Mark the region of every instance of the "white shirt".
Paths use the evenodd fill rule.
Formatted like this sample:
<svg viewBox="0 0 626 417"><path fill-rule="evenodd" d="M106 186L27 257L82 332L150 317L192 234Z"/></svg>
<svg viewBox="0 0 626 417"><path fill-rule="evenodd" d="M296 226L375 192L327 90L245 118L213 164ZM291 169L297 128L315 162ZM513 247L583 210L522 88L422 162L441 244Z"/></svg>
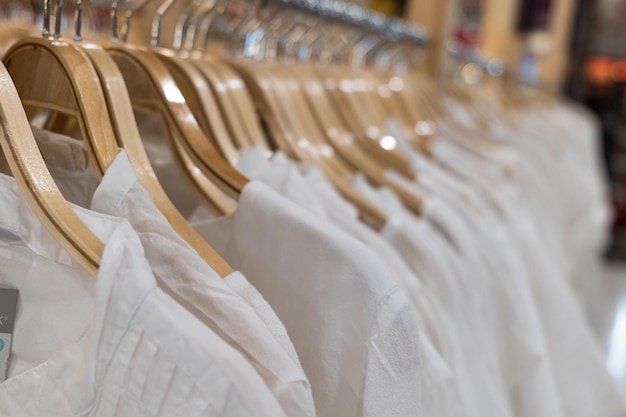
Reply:
<svg viewBox="0 0 626 417"><path fill-rule="evenodd" d="M486 317L477 305L476 293L482 292L471 271L464 271L459 250L453 247L448 239L423 218L416 218L403 211L401 204L394 195L384 189L376 190L369 186L360 175L355 182L355 189L372 202L387 212L390 217L382 232L383 237L392 245L418 275L424 278L441 305L445 307L448 341L442 345L443 355L457 376L465 410L468 416L498 416L513 415L505 390L506 385L502 379L490 327L486 323Z"/></svg>
<svg viewBox="0 0 626 417"><path fill-rule="evenodd" d="M237 350L250 362L278 399L286 414L292 416L316 416L310 385L302 369L284 328L267 303L238 271L223 279L218 276L194 250L176 234L167 221L158 210L147 192L138 182L123 150L107 171L92 200L92 210L128 219L143 243L147 258L161 288ZM232 281L237 290L258 307L257 312L228 284ZM256 312L263 313L264 321Z"/></svg>
<svg viewBox="0 0 626 417"><path fill-rule="evenodd" d="M600 352L569 283L567 263L558 252L565 253L559 246L558 229L543 227L543 223L536 220L541 215L525 205L522 198L516 201L515 192L503 192L502 184L497 182L497 176L490 176L479 164L473 165L466 163L467 157L447 155L440 155L440 161L453 171L478 186L480 193L496 207L501 216L501 223L511 236L509 243L525 265L531 268L527 276L537 307L544 332L548 354L565 414L578 416L595 415L614 416L624 412L625 408L622 394L607 372ZM546 246L546 238L552 239L550 244ZM518 191L524 190L517 183Z"/></svg>
<svg viewBox="0 0 626 417"><path fill-rule="evenodd" d="M433 345L433 341L440 342L442 328L438 319L441 315L440 307L434 305L427 289L388 243L379 234L358 221L358 212L352 205L345 201L326 179L321 171L316 167L308 165L298 165L289 159L281 152L276 152L270 162L266 159L262 150L258 148L252 148L241 151L236 168L249 178L259 179L297 204L323 217L361 241L379 255L380 259L391 272L393 277L406 292L417 314L420 332L421 360L422 358L420 378L423 415L434 416L446 416L463 415L462 407L458 392L457 382L449 367Z"/></svg>
<svg viewBox="0 0 626 417"><path fill-rule="evenodd" d="M516 140L516 135L511 135L506 127L498 126L494 127L498 138L522 153L537 166L535 170L541 173L543 182L552 194L558 198L562 238L568 258L569 275L576 292L583 302L590 302L591 292L602 286L597 278L599 258L607 243L610 232L610 212L607 182L602 168L598 137L598 129L593 121L589 121L578 112L571 114L567 107L561 107L544 109L520 116L520 126L524 132L524 140ZM594 305L588 305L592 314ZM550 152L545 151L549 145Z"/></svg>
<svg viewBox="0 0 626 417"><path fill-rule="evenodd" d="M502 372L506 380L515 415L539 416L562 415L562 406L552 365L549 359L543 327L528 277L529 270L516 253L511 251L509 239L503 234L502 227L485 219L480 211L474 210L460 199L449 196L446 200L431 197L425 200L423 215L451 237L465 255L467 272L473 270L486 279L483 284L487 290L482 300L478 300L486 309L486 321L491 321L496 338L495 343L501 359ZM477 294L479 281L471 285L472 295ZM445 184L440 184L432 190L440 192L445 189ZM426 176L426 172L422 170L419 178Z"/></svg>
<svg viewBox="0 0 626 417"><path fill-rule="evenodd" d="M244 273L270 303L288 330L304 369L311 382L317 411L320 416L387 415L391 409L403 416L419 415L419 338L414 316L402 291L392 282L385 280L379 264L369 259L370 253L356 242L326 225L318 227L309 214L289 205L283 205L283 199L263 186L259 197L255 192L258 184L250 184L245 190L234 216L205 223L201 228L207 240L225 257L229 264ZM272 226L277 221L294 242L282 239ZM250 205L245 196L265 198L267 204ZM311 259L306 247L320 247L319 259ZM269 263L263 253L255 249L264 246L275 260ZM241 246L241 251L229 246L229 240ZM278 245L269 246L266 241L279 239ZM336 292L323 289L329 285L338 288ZM288 298L283 295L285 288L292 288ZM160 160L158 166L170 166L166 160ZM239 220L249 224L240 230ZM158 157L158 148L156 144L152 149ZM290 227L300 229L300 233L294 233ZM296 251L289 255L281 255L290 250ZM310 297L320 292L318 299ZM260 226L267 226L255 234ZM369 261L361 264L361 257ZM333 256L324 256L330 251Z"/></svg>
<svg viewBox="0 0 626 417"><path fill-rule="evenodd" d="M194 225L214 248L234 267L240 270L269 302L287 329L312 387L318 415L331 417L370 416L403 416L420 415L420 390L419 335L413 309L405 295L378 260L377 256L362 244L311 213L295 205L263 184L253 180L243 189L236 211L232 215Z"/></svg>
<svg viewBox="0 0 626 417"><path fill-rule="evenodd" d="M62 416L152 416L182 413L187 416L241 415L275 416L284 414L264 383L242 356L158 288L137 236L125 221L74 207L75 212L106 244L96 281L74 263L42 226L22 196L13 178L0 175L0 263L0 286L20 289L8 379L0 385L0 415L25 417L49 415Z"/></svg>
<svg viewBox="0 0 626 417"><path fill-rule="evenodd" d="M194 250L176 234L137 179L124 151L120 152L99 185L89 163L88 156L81 142L71 138L39 130L36 136L55 181L62 187L64 195L69 195L81 203L91 199L91 208L99 212L127 219L135 229L145 249L146 256L161 288L245 357L268 385L278 400L287 415L314 416L315 412L310 385L299 363L296 353L284 327L269 305L240 272L235 272L224 279L218 276Z"/></svg>

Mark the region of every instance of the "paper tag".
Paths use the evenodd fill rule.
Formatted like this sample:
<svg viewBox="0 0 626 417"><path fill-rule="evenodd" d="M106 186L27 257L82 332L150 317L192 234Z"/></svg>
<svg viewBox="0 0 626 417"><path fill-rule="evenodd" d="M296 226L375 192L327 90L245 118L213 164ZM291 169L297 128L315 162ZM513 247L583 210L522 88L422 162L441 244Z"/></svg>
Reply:
<svg viewBox="0 0 626 417"><path fill-rule="evenodd" d="M15 289L6 289L0 288L0 383L7 379L7 371L11 348L11 344L14 327L17 305L19 291Z"/></svg>

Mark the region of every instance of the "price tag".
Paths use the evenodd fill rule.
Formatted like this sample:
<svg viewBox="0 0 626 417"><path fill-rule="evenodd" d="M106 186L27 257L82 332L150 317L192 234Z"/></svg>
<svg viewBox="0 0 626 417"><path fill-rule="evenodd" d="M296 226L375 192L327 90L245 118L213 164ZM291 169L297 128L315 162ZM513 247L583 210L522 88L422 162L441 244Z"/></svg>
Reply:
<svg viewBox="0 0 626 417"><path fill-rule="evenodd" d="M2 382L6 379L8 364L10 357L11 345L17 307L18 295L19 291L15 289L6 289L0 288L0 382Z"/></svg>

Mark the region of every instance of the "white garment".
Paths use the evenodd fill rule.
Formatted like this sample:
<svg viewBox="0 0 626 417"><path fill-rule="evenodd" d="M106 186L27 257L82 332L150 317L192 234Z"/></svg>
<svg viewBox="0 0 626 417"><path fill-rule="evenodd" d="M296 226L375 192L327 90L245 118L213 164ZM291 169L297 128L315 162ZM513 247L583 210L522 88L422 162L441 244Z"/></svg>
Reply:
<svg viewBox="0 0 626 417"><path fill-rule="evenodd" d="M243 190L236 210L232 215L194 225L214 248L234 267L240 270L269 302L287 329L312 387L318 415L326 417L375 416L420 416L419 379L419 337L415 315L405 295L388 275L375 254L360 243L316 216L285 199L262 183L253 180Z"/></svg>
<svg viewBox="0 0 626 417"><path fill-rule="evenodd" d="M437 317L442 315L438 307L433 305L426 288L387 242L377 233L359 221L357 210L343 199L326 179L321 171L315 166L299 165L289 159L281 152L276 152L270 163L266 158L261 148L250 148L240 152L239 160L236 166L246 177L260 180L297 204L323 217L361 241L375 252L396 281L405 291L416 311L419 324L421 340L421 362L420 382L423 414L429 416L448 416L463 415L455 378L448 366L432 344L431 340L438 341L443 337L439 334L443 330Z"/></svg>
<svg viewBox="0 0 626 417"><path fill-rule="evenodd" d="M157 287L139 240L128 223L122 220L74 207L75 212L106 244L96 281L72 262L67 254L45 230L22 196L14 179L0 174L0 272L0 286L20 289L8 379L0 385L0 416L149 416L182 414L186 416L241 415L275 416L285 415L265 385L245 359Z"/></svg>
<svg viewBox="0 0 626 417"><path fill-rule="evenodd" d="M568 258L569 274L574 287L583 302L588 302L589 292L599 287L598 276L598 260L607 243L610 232L610 212L607 182L603 175L597 129L592 121L588 121L578 113L570 114L567 108L558 107L520 116L520 126L523 130L524 140L519 140L519 133L513 136L507 126L493 126L494 136L525 155L526 159L535 164L534 170L540 173L544 184L557 199L559 209L556 221L560 220L562 239L565 245ZM545 152L548 146L551 152Z"/></svg>
<svg viewBox="0 0 626 417"><path fill-rule="evenodd" d="M551 416L562 415L562 405L552 365L549 357L539 312L530 286L527 267L511 249L509 240L502 234L501 226L487 221L477 211L473 211L458 198L453 200L449 198L446 203L434 196L424 201L423 214L455 241L467 258L466 271L475 270L489 280L483 284L487 290L481 303L488 304L485 321L491 320L496 337L496 345L500 357L503 375L506 380L515 416ZM471 285L473 295L478 292L477 282ZM441 190L444 185L440 184L436 190ZM420 178L426 174L422 170Z"/></svg>
<svg viewBox="0 0 626 417"><path fill-rule="evenodd" d="M310 385L297 359L296 353L287 336L286 331L271 309L258 293L238 271L222 280L172 228L156 207L149 195L138 182L123 150L107 171L92 200L92 210L128 219L138 234L146 251L146 256L161 288L233 347L243 354L267 384L288 416L316 416ZM234 280L234 286L256 305L265 318L261 319L245 300L227 284ZM279 340L269 330L268 323ZM285 342L290 344L284 347Z"/></svg>
<svg viewBox="0 0 626 417"><path fill-rule="evenodd" d="M195 251L176 234L162 214L157 209L149 195L139 183L124 151L120 152L98 186L82 143L71 138L38 130L37 137L40 147L55 180L65 193L82 202L90 198L91 194L85 194L85 190L94 189L93 182L97 187L91 203L92 210L129 220L138 235L145 249L147 259L157 279L159 287L199 319L248 360L273 392L286 414L290 416L315 416L315 411L310 386L299 363L294 349L283 326L267 303L240 273L235 272L223 279L217 275Z"/></svg>
<svg viewBox="0 0 626 417"><path fill-rule="evenodd" d="M562 402L559 395L553 367L549 358L542 323L530 284L529 267L521 261L519 254L511 250L510 234L496 221L486 213L486 208L478 199L470 184L465 184L405 145L418 172L417 180L434 195L424 200L423 214L455 241L472 262L481 275L490 279L485 283L490 289L484 300L492 303L490 318L495 319L494 326L504 374L507 381L515 415L539 416L562 415ZM473 294L478 293L478 288L472 284ZM442 195L441 200L433 194ZM466 270L473 269L469 263Z"/></svg>
<svg viewBox="0 0 626 417"><path fill-rule="evenodd" d="M557 229L558 221L548 227L544 220L538 220L542 215L540 210L528 208L522 193L529 197L529 188L524 186L524 178L529 179L528 170L517 171L517 181L506 184L494 174L492 164L472 164L465 154L449 147L438 146L438 160L452 171L477 187L482 196L494 207L501 217L500 223L510 236L509 244L521 258L523 264L531 268L527 275L541 320L548 353L563 406L565 415L582 417L592 415L614 416L623 413L626 408L621 392L604 367L601 353L585 320L569 283L569 270L564 251L557 235L565 233ZM516 168L520 168L529 163L518 158ZM535 194L537 207L541 207L541 197Z"/></svg>
<svg viewBox="0 0 626 417"><path fill-rule="evenodd" d="M484 313L477 308L475 294L479 289L476 284L482 278L473 276L471 271L463 271L459 251L451 245L449 240L424 219L411 216L404 212L401 204L393 194L386 189L376 190L369 186L362 177L358 176L355 182L355 189L371 202L389 214L389 219L382 232L383 237L394 247L416 274L423 278L440 305L445 308L447 329L446 333L447 339L442 345L442 353L457 377L465 411L468 416L501 416L512 415L508 398L505 391L506 385L502 379L490 327L486 325Z"/></svg>
<svg viewBox="0 0 626 417"><path fill-rule="evenodd" d="M415 318L407 299L398 286L386 278L383 270L365 247L299 208L261 184L254 183L246 186L234 215L204 223L198 227L209 243L236 269L240 270L269 302L287 329L311 384L318 416L334 417L394 415L403 416L420 415L419 400L419 338ZM160 150L157 137L152 137L150 150L158 160L155 168L172 168L172 164ZM182 185L170 179L168 188L177 188L178 195L188 195ZM188 200L180 206L189 208Z"/></svg>

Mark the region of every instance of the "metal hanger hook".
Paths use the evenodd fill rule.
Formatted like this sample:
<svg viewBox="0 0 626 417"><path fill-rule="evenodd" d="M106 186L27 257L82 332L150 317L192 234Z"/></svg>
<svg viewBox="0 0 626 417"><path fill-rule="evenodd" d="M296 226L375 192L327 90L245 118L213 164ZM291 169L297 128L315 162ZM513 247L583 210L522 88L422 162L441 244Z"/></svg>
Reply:
<svg viewBox="0 0 626 417"><path fill-rule="evenodd" d="M51 16L52 0L44 0L44 6L42 37L46 38L50 37L51 33L50 27L51 25Z"/></svg>
<svg viewBox="0 0 626 417"><path fill-rule="evenodd" d="M75 29L74 40L78 42L82 40L82 23L84 7L83 0L76 0L76 4L75 21Z"/></svg>
<svg viewBox="0 0 626 417"><path fill-rule="evenodd" d="M57 0L57 6L55 20L55 30L53 35L54 39L60 39L61 35L62 23L63 19L64 1L65 0Z"/></svg>

